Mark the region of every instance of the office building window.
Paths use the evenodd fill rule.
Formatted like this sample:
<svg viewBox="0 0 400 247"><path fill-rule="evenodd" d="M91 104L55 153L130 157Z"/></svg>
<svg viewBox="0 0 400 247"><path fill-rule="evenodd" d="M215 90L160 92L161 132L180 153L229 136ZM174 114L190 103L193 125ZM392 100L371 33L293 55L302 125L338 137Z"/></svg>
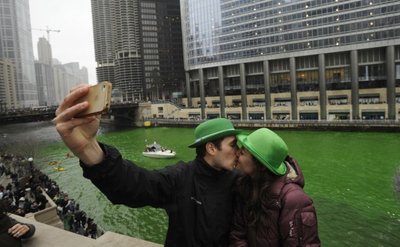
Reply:
<svg viewBox="0 0 400 247"><path fill-rule="evenodd" d="M377 88L386 87L386 78L387 80L386 73L385 64L373 64L371 65L363 65L359 66L359 87L362 88Z"/></svg>
<svg viewBox="0 0 400 247"><path fill-rule="evenodd" d="M327 90L338 90L351 89L351 73L350 66L345 66L347 67L335 68L327 68L325 72Z"/></svg>
<svg viewBox="0 0 400 247"><path fill-rule="evenodd" d="M246 93L249 94L261 94L265 93L264 80L264 79L263 75L256 75L252 76L247 76L246 79Z"/></svg>
<svg viewBox="0 0 400 247"><path fill-rule="evenodd" d="M312 70L308 71L297 71L296 73L296 77L297 89L300 91L318 91L319 89L319 75L318 70Z"/></svg>
<svg viewBox="0 0 400 247"><path fill-rule="evenodd" d="M286 92L290 92L291 87L290 74L289 72L286 72L282 73L271 73L270 76L271 92L274 93Z"/></svg>

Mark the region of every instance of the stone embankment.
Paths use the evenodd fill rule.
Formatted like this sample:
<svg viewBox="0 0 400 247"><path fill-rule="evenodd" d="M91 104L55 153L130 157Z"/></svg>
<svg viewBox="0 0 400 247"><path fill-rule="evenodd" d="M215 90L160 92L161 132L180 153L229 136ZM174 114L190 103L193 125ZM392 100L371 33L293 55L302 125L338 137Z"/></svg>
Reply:
<svg viewBox="0 0 400 247"><path fill-rule="evenodd" d="M305 130L322 130L345 131L381 131L396 132L400 131L400 120L339 120L335 121L317 120L232 120L236 128L258 128L265 127L273 129L282 129ZM162 119L159 118L155 119L147 119L145 120L151 122L151 126L178 127L195 127L204 120L171 119Z"/></svg>

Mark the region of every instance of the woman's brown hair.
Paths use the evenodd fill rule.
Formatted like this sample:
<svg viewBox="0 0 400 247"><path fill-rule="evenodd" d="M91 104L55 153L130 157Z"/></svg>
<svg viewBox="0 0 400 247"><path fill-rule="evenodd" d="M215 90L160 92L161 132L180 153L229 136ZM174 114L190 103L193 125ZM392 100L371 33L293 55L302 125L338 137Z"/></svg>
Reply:
<svg viewBox="0 0 400 247"><path fill-rule="evenodd" d="M258 229L266 228L270 227L270 216L268 212L267 207L269 204L268 191L269 187L278 177L270 171L262 164L256 159L252 157L255 162L256 166L256 172L252 175L245 175L239 178L237 182L237 191L244 203L244 217L246 224L250 227L254 227Z"/></svg>

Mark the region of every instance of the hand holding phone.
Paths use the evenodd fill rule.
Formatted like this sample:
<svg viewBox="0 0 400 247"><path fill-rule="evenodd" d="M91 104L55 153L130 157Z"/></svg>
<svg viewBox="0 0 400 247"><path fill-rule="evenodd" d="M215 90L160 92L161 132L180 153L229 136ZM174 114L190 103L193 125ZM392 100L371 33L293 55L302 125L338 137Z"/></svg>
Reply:
<svg viewBox="0 0 400 247"><path fill-rule="evenodd" d="M98 114L105 112L106 112L110 109L111 101L112 84L111 83L107 81L103 81L103 82L97 84L90 87L89 92L83 97L79 99L75 102L77 104L86 101L89 103L89 107L84 111L76 115L76 117L83 117Z"/></svg>

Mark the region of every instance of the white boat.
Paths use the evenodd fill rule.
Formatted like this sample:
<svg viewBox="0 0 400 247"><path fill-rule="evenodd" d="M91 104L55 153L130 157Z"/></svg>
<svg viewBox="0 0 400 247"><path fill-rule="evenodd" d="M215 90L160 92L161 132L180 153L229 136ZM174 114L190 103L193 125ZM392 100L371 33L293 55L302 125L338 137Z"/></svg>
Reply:
<svg viewBox="0 0 400 247"><path fill-rule="evenodd" d="M155 142L154 143L150 145L146 145L146 148L144 152L142 152L143 156L153 158L165 158L163 159L169 158L173 158L176 156L176 152L170 149L164 148L160 145Z"/></svg>

